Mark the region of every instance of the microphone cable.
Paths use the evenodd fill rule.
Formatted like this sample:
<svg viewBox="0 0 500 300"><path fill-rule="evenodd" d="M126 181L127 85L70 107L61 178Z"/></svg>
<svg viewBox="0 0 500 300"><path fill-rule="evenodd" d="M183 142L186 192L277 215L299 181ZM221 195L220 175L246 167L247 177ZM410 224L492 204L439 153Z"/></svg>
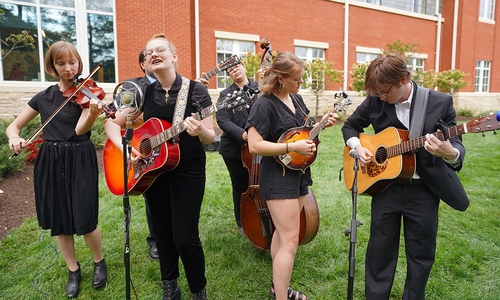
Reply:
<svg viewBox="0 0 500 300"><path fill-rule="evenodd" d="M49 269L55 264L54 260L58 255L58 249L54 245L50 245L53 249L54 250L54 254L50 262L50 265L39 272L35 275L33 277L31 281L31 287L44 296L45 299L47 299L51 296L37 287L40 280L41 279L37 278L41 274ZM39 236L38 241L39 242L41 242L45 240L45 235L47 231L48 230L42 230L42 231Z"/></svg>

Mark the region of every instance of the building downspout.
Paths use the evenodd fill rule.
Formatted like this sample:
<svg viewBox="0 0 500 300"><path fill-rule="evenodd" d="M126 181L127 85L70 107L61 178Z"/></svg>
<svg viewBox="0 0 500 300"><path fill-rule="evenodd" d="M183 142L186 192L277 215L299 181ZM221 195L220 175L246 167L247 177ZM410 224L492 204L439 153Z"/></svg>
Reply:
<svg viewBox="0 0 500 300"><path fill-rule="evenodd" d="M344 29L345 27L344 34L344 75L343 90L347 92L347 74L349 74L348 65L348 56L349 36L349 0L345 0L345 14Z"/></svg>
<svg viewBox="0 0 500 300"><path fill-rule="evenodd" d="M200 49L199 20L199 0L195 0L195 55L196 67L195 65L196 71L196 78L200 78Z"/></svg>
<svg viewBox="0 0 500 300"><path fill-rule="evenodd" d="M436 37L437 35L436 42L436 56L435 67L435 71L437 74L440 70L440 61L441 41L442 15L439 11L439 1L437 1L436 4L435 14L438 18L437 23L437 32Z"/></svg>
<svg viewBox="0 0 500 300"><path fill-rule="evenodd" d="M456 54L457 36L458 18L458 14L459 0L455 0L454 12L453 29L453 35L452 50L451 69L453 70L455 69L456 59Z"/></svg>

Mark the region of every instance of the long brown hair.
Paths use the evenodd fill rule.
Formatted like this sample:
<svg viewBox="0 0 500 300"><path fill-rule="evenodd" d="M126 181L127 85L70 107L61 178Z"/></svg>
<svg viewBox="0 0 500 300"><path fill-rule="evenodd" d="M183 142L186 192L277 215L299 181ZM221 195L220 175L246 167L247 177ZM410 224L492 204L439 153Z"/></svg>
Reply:
<svg viewBox="0 0 500 300"><path fill-rule="evenodd" d="M261 90L267 95L275 94L279 92L280 88L280 83L278 80L278 76L280 75L285 78L293 75L300 69L305 67L305 63L299 58L294 54L290 52L279 52L270 67L265 68L264 75L265 76L261 86Z"/></svg>

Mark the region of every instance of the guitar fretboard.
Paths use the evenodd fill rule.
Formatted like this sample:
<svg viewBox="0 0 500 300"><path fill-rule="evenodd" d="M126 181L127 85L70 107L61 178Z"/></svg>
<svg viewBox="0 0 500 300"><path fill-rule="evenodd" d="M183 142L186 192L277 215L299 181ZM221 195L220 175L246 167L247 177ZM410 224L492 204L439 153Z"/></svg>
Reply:
<svg viewBox="0 0 500 300"><path fill-rule="evenodd" d="M420 137L416 138L387 148L387 154L388 158L396 156L413 151L422 147L423 147L426 140L425 135ZM467 133L466 129L465 124L461 124L453 127L447 128L445 131L448 139L457 136ZM443 132L439 131L431 134L443 141L445 140L445 136Z"/></svg>
<svg viewBox="0 0 500 300"><path fill-rule="evenodd" d="M185 122L183 121L174 125L169 128L155 136L151 138L151 146L153 149L162 144L166 142L170 139L177 135L186 130ZM192 116L197 120L202 120L214 114L217 110L215 104L201 110L201 117L199 112Z"/></svg>

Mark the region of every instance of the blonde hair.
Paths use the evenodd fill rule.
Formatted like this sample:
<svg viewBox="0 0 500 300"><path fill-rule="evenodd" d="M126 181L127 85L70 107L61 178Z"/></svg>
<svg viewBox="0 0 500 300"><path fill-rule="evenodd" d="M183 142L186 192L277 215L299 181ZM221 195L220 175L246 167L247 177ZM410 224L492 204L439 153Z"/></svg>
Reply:
<svg viewBox="0 0 500 300"><path fill-rule="evenodd" d="M148 43L156 39L160 39L165 41L167 42L167 46L172 54L176 53L176 48L174 44L169 40L167 38L165 34L163 33L158 33L160 34L156 34L146 43ZM179 67L178 66L178 59L175 63L175 68Z"/></svg>
<svg viewBox="0 0 500 300"><path fill-rule="evenodd" d="M267 96L278 93L280 89L280 83L277 77L280 75L285 78L289 77L295 74L299 69L303 69L305 67L305 63L299 58L291 52L279 52L270 67L264 68L264 78L262 82L261 89Z"/></svg>
<svg viewBox="0 0 500 300"><path fill-rule="evenodd" d="M83 69L83 63L81 58L77 50L71 43L64 41L59 41L51 45L45 56L44 63L46 72L50 75L54 77L60 77L55 68L55 62L63 57L68 56L71 58L77 59L79 63L78 73L82 73Z"/></svg>

